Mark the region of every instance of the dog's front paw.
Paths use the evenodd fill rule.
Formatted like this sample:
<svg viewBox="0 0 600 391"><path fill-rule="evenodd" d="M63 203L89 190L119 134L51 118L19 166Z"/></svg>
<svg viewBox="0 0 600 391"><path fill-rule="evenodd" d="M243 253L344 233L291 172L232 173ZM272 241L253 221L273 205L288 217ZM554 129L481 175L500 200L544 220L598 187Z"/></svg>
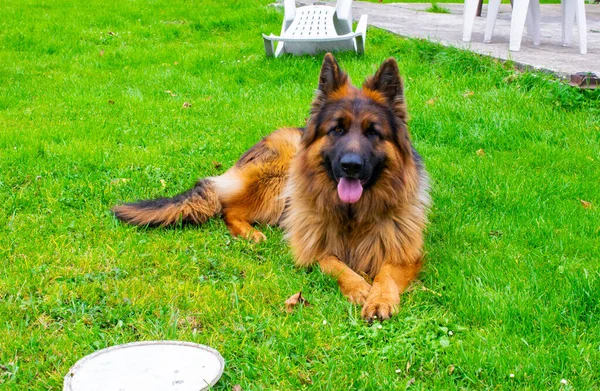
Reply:
<svg viewBox="0 0 600 391"><path fill-rule="evenodd" d="M259 243L267 240L267 237L261 232L257 230L252 230L250 234L249 235L248 239L254 242L255 243Z"/></svg>
<svg viewBox="0 0 600 391"><path fill-rule="evenodd" d="M340 289L343 294L347 297L350 302L360 305L364 305L369 295L371 289L371 285L365 281L361 276L355 280L349 282L345 281L343 284L340 280Z"/></svg>
<svg viewBox="0 0 600 391"><path fill-rule="evenodd" d="M374 319L383 320L388 320L393 314L397 312L399 305L399 296L377 292L373 292L367 299L361 313L362 318L371 323Z"/></svg>

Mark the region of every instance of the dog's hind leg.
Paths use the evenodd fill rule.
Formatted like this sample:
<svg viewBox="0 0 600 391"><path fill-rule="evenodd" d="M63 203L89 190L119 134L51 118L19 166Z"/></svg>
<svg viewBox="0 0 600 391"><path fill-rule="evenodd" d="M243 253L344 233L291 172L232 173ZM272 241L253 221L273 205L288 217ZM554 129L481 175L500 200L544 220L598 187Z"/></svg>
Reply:
<svg viewBox="0 0 600 391"><path fill-rule="evenodd" d="M300 141L301 129L283 128L266 137L247 151L234 166L221 175L202 179L191 189L176 196L116 205L112 210L117 218L131 224L143 226L173 226L179 223L203 224L210 218L222 213L226 223L233 236L240 236L258 242L266 239L265 235L251 227L253 223L275 224L279 221L285 206L285 200L282 194L288 177L289 165L295 154Z"/></svg>
<svg viewBox="0 0 600 391"><path fill-rule="evenodd" d="M234 236L239 236L257 242L265 240L266 236L251 226L256 223L275 225L279 221L285 206L285 199L282 195L287 181L290 162L294 155L300 138L301 130L284 128L273 133L259 142L246 152L238 161L235 166L222 176L212 179L219 190L223 216L230 233Z"/></svg>
<svg viewBox="0 0 600 391"><path fill-rule="evenodd" d="M232 236L236 237L239 236L246 239L254 241L256 243L266 240L266 236L263 233L256 229L251 225L246 217L238 213L235 209L233 210L226 208L224 211L224 220Z"/></svg>
<svg viewBox="0 0 600 391"><path fill-rule="evenodd" d="M347 265L334 256L329 256L322 259L318 260L321 269L324 273L332 276L337 279L341 292L352 302L356 304L363 305L368 297L371 287L371 285L361 276L348 267Z"/></svg>

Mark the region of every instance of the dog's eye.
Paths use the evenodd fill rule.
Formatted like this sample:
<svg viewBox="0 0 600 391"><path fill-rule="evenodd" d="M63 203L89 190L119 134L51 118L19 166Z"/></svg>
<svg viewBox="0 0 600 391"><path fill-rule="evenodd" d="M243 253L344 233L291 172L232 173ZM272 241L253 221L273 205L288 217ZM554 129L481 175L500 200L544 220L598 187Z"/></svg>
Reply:
<svg viewBox="0 0 600 391"><path fill-rule="evenodd" d="M367 136L379 136L379 132L376 130L374 126L370 126L367 130L366 132Z"/></svg>
<svg viewBox="0 0 600 391"><path fill-rule="evenodd" d="M340 134L344 133L344 128L338 125L334 127L329 131L335 133Z"/></svg>

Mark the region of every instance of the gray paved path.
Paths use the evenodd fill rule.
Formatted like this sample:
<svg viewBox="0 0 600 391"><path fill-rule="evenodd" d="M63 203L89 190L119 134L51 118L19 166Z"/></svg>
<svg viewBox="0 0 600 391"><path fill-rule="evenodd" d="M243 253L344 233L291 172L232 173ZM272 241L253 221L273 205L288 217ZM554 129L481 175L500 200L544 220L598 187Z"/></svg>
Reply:
<svg viewBox="0 0 600 391"><path fill-rule="evenodd" d="M519 64L550 72L566 77L577 72L593 72L600 77L600 4L586 4L588 31L588 53L584 55L579 54L577 25L573 32L573 42L571 47L563 47L561 43L561 4L541 4L541 25L542 39L540 47L534 46L530 38L524 36L520 52L509 52L508 47L510 28L510 5L502 3L491 43L487 44L483 43L487 5L484 5L482 17L476 17L471 43L462 42L463 4L452 4L438 3L438 5L449 9L452 14L436 14L423 11L431 5L429 3L403 3L383 4L354 1L353 14L356 19L363 14L369 14L368 23L406 37L425 38L448 46L452 46L503 59L510 59ZM306 0L302 3L309 4L314 0ZM367 51L369 41L367 35Z"/></svg>

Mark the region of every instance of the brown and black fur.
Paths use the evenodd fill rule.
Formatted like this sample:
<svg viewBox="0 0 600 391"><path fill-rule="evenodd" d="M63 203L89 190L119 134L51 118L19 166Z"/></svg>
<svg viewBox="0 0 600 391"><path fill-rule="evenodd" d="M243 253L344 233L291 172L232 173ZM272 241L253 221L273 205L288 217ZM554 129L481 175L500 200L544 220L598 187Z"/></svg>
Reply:
<svg viewBox="0 0 600 391"><path fill-rule="evenodd" d="M221 213L232 235L260 241L267 238L253 227L253 223L276 224L284 228L298 265L309 266L317 262L323 271L337 279L341 290L350 300L363 306L362 315L367 320L388 318L397 310L400 295L420 271L422 260L423 233L429 201L427 176L420 157L412 147L407 127L407 116L402 82L395 59L386 60L374 76L365 81L361 89L354 88L331 54L326 54L321 71L317 94L312 104L310 118L304 129L283 128L271 134L247 151L233 167L221 176L202 179L193 189L172 198L114 206L113 211L119 219L133 224L159 226L172 225L181 221L201 224L211 217ZM341 177L360 181L364 192L356 203L343 203L338 195L337 184Z"/></svg>

